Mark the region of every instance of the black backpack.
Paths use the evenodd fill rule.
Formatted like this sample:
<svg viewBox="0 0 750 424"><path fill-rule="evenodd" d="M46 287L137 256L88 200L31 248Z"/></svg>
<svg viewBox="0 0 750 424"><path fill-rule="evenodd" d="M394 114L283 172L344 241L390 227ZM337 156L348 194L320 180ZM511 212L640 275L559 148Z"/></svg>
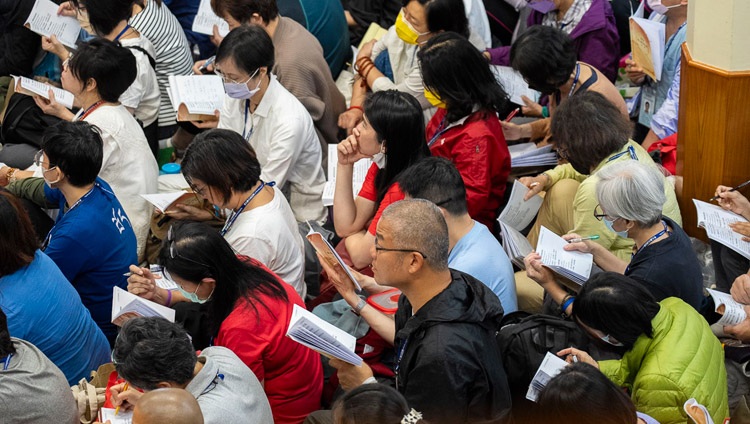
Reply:
<svg viewBox="0 0 750 424"><path fill-rule="evenodd" d="M28 144L37 147L41 147L42 136L47 128L59 122L59 118L50 115L46 115L36 104L31 96L19 94L14 94L10 99L0 129L0 141L4 144Z"/></svg>

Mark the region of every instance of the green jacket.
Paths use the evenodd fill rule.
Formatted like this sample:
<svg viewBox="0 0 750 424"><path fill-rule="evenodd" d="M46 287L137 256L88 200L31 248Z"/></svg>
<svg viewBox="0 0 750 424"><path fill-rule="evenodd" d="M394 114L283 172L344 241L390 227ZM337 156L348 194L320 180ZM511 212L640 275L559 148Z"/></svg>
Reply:
<svg viewBox="0 0 750 424"><path fill-rule="evenodd" d="M615 384L629 389L637 410L651 416L662 424L689 422L683 406L688 399L693 398L706 407L716 423L721 423L728 415L727 382L722 345L712 332L706 321L689 305L677 298L671 297L660 302L661 309L652 321L653 338L642 335L636 341L634 346L619 360L600 361L600 368Z"/></svg>

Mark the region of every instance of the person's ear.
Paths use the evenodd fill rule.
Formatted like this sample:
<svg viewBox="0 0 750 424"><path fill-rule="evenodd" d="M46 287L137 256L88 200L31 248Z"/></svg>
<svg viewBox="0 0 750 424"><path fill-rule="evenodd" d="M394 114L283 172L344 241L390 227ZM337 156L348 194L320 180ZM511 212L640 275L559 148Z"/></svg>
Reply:
<svg viewBox="0 0 750 424"><path fill-rule="evenodd" d="M408 272L411 274L415 274L421 270L424 267L425 261L424 257L420 253L416 252L413 252L408 255L406 259L404 259L408 261Z"/></svg>
<svg viewBox="0 0 750 424"><path fill-rule="evenodd" d="M206 277L201 280L201 284L207 286L211 288L211 290L214 290L216 285L216 281L215 279L210 277Z"/></svg>
<svg viewBox="0 0 750 424"><path fill-rule="evenodd" d="M253 13L250 18L249 21L250 24L259 25L264 27L268 24L263 19L258 13Z"/></svg>
<svg viewBox="0 0 750 424"><path fill-rule="evenodd" d="M172 388L173 386L171 383L164 381L156 384L158 390L159 389L168 388Z"/></svg>
<svg viewBox="0 0 750 424"><path fill-rule="evenodd" d="M90 91L88 92L97 91L97 82L93 78L89 78L86 82L84 88L85 91Z"/></svg>

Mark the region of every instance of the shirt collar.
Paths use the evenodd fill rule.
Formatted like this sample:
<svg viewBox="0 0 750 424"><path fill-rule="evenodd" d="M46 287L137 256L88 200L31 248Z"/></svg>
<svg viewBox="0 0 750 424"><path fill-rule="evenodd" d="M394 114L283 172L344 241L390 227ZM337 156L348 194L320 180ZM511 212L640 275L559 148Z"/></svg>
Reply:
<svg viewBox="0 0 750 424"><path fill-rule="evenodd" d="M276 76L269 72L269 84L260 103L258 105L253 115L263 118L267 118L270 112L271 107L277 94L278 88L280 84L277 80Z"/></svg>

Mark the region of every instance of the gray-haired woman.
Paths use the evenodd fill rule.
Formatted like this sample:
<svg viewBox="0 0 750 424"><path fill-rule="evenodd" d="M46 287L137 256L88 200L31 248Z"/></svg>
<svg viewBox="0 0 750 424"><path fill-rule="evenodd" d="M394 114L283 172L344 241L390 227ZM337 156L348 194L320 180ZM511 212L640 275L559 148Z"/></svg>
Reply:
<svg viewBox="0 0 750 424"><path fill-rule="evenodd" d="M599 244L586 240L571 242L582 237L574 232L562 237L570 242L565 248L593 254L595 263L604 270L623 274L641 282L658 301L671 297L678 297L698 310L703 298L702 270L694 253L689 238L679 225L661 213L666 199L664 192L664 177L657 168L633 160L611 165L597 172L596 194L599 205L594 212L595 218L603 222L607 228L621 236L633 239L635 243L630 263L624 261ZM538 253L531 253L525 260L529 277L535 280L547 290L555 301L564 306L568 312L572 306L569 295L556 283L550 271L542 267Z"/></svg>

